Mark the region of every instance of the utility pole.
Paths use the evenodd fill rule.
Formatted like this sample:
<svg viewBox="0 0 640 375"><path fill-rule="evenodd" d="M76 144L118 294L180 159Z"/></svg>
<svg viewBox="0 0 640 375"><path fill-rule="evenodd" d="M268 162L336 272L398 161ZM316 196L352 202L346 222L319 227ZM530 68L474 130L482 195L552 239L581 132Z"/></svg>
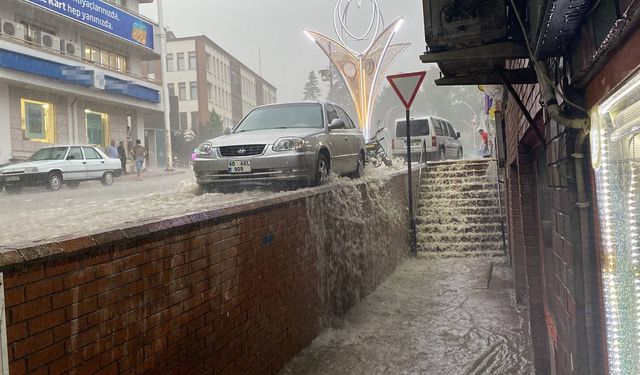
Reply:
<svg viewBox="0 0 640 375"><path fill-rule="evenodd" d="M166 30L164 22L163 0L157 0L157 5L158 15L160 47L162 79L162 96L165 130L165 151L167 159L166 170L170 172L173 168L173 162L171 138L170 109L170 105L168 85L168 76L166 66L166 57L167 53L166 38Z"/></svg>

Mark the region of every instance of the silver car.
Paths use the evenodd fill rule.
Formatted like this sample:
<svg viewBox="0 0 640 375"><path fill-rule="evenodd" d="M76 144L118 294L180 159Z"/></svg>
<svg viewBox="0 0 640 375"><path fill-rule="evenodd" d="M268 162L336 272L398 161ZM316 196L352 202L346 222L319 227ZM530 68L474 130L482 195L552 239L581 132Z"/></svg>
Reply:
<svg viewBox="0 0 640 375"><path fill-rule="evenodd" d="M57 146L43 148L37 151L25 162L10 165L0 168L0 186L4 185L4 187L8 193L19 193L25 186L44 186L51 191L59 190L64 183L71 188L75 188L83 181L100 180L103 185L111 185L114 181L114 177L122 174L120 160L109 157L99 149L91 146L74 145L70 146Z"/></svg>
<svg viewBox="0 0 640 375"><path fill-rule="evenodd" d="M358 177L363 173L365 162L365 143L363 135L348 114L341 108L334 104L326 102L300 102L262 106L254 109L227 135L210 140L199 146L194 168L198 184L205 188L219 186L230 183L262 183L278 181L301 182L310 185L318 185L331 173Z"/></svg>

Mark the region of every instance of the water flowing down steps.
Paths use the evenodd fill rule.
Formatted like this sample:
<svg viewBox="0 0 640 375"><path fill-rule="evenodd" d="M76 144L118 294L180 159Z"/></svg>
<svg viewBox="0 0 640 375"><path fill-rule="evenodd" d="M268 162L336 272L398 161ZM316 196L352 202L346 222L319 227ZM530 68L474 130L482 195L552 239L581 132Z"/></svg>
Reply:
<svg viewBox="0 0 640 375"><path fill-rule="evenodd" d="M503 231L504 215L503 203L499 199L497 164L495 160L480 160L448 161L429 164L423 173L419 195L417 215L418 250L425 256L452 257L483 256L505 256Z"/></svg>

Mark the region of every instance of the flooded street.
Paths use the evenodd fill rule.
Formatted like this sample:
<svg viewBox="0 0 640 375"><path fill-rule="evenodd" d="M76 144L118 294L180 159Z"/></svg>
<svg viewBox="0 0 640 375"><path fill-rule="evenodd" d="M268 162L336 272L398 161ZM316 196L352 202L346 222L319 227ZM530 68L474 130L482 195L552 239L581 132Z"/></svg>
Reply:
<svg viewBox="0 0 640 375"><path fill-rule="evenodd" d="M526 311L519 311L513 302L510 271L504 258L487 258L429 259L407 259L378 289L318 337L280 372L281 375L298 374L425 374L433 375L533 374L532 355L527 330Z"/></svg>

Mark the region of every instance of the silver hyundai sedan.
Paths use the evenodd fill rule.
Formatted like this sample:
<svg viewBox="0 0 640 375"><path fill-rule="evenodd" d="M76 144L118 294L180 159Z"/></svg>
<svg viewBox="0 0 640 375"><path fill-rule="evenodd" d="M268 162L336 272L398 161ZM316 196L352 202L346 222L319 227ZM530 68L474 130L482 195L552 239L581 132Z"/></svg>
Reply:
<svg viewBox="0 0 640 375"><path fill-rule="evenodd" d="M365 143L363 135L347 113L335 104L327 102L300 102L262 106L254 109L227 135L210 140L200 145L194 165L194 169L198 184L205 189L231 183L265 183L277 181L301 182L310 185L318 185L331 173L358 177L363 173L365 162Z"/></svg>

